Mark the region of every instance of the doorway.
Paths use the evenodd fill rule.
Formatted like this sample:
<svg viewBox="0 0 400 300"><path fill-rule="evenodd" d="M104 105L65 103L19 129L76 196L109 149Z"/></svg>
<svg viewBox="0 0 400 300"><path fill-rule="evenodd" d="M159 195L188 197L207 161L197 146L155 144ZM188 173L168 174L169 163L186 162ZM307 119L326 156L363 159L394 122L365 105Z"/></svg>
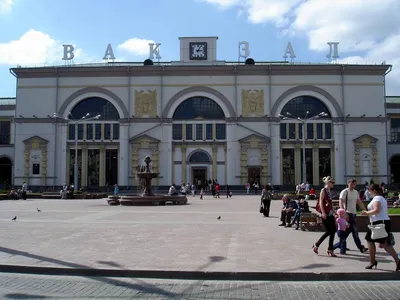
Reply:
<svg viewBox="0 0 400 300"><path fill-rule="evenodd" d="M12 161L7 157L1 157L0 160L0 189L4 189L7 190L10 188L12 181Z"/></svg>
<svg viewBox="0 0 400 300"><path fill-rule="evenodd" d="M192 182L197 188L198 189L205 188L206 182L207 167L193 167L192 170ZM200 187L199 185L199 180L201 183Z"/></svg>
<svg viewBox="0 0 400 300"><path fill-rule="evenodd" d="M251 187L256 182L261 186L260 178L261 172L261 167L248 167L248 181L246 182L250 183Z"/></svg>
<svg viewBox="0 0 400 300"><path fill-rule="evenodd" d="M396 155L391 158L390 163L391 179L393 186L397 188L400 187L400 155Z"/></svg>

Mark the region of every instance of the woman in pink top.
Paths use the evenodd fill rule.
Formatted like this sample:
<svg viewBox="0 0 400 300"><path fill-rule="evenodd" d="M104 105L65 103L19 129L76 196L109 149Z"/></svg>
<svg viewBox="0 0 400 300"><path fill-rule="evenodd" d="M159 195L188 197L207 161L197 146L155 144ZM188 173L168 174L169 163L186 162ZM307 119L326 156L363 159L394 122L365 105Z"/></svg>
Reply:
<svg viewBox="0 0 400 300"><path fill-rule="evenodd" d="M345 255L347 246L346 240L350 232L350 231L346 230L349 228L349 224L347 220L346 219L346 211L343 209L338 209L337 212L338 217L336 218L337 230L337 234L339 239L340 249L340 254Z"/></svg>

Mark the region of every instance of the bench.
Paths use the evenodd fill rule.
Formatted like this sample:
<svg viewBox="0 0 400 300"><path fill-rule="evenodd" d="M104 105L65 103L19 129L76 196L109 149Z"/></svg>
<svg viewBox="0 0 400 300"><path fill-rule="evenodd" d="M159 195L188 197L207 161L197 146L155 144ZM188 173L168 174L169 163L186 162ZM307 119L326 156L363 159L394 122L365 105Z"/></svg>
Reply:
<svg viewBox="0 0 400 300"><path fill-rule="evenodd" d="M44 192L43 194L42 192L41 198L46 199L61 199L61 197L60 193L52 192Z"/></svg>
<svg viewBox="0 0 400 300"><path fill-rule="evenodd" d="M323 230L323 225L321 219L317 214L313 213L302 213L300 217L300 229L303 231L307 230L310 231L319 231Z"/></svg>

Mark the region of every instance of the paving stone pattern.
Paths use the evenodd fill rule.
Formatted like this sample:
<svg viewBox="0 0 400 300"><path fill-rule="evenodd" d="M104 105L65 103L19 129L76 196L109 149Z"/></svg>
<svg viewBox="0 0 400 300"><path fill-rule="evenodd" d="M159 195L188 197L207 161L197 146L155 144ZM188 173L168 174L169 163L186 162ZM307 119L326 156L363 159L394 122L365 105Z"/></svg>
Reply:
<svg viewBox="0 0 400 300"><path fill-rule="evenodd" d="M181 206L174 205L147 207L108 206L106 200L56 200L0 201L0 264L20 265L46 267L126 269L133 270L152 270L252 272L391 272L396 268L393 260L382 249L378 249L377 259L379 263L377 270L365 270L364 266L368 264L368 254L362 254L356 249L353 239L349 236L348 245L352 250L345 256L333 258L326 255L327 241L320 247L320 255L315 255L310 248L319 237L321 232L304 232L278 226L280 213L281 201L272 201L271 218L263 218L259 211L260 196L235 196L231 199L214 199L207 195L204 200L189 197L190 204ZM400 235L395 233L396 240L400 243ZM18 216L16 222L10 221L14 216ZM362 241L365 234L360 232Z"/></svg>
<svg viewBox="0 0 400 300"><path fill-rule="evenodd" d="M92 278L33 275L0 274L0 299L116 299L186 299L190 300L219 299L260 299L264 300L271 299L287 300L298 299L348 299L357 300L380 299L399 299L400 291L400 282L265 282L212 281L151 280L110 278L97 277Z"/></svg>

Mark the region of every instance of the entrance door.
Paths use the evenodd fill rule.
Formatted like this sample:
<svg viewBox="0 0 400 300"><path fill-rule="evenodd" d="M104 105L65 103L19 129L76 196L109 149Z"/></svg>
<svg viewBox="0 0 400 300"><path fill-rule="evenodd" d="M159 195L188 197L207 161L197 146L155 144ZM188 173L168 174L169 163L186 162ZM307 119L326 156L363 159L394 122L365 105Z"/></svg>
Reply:
<svg viewBox="0 0 400 300"><path fill-rule="evenodd" d="M206 171L207 171L206 167L193 167L192 170L192 182L198 189L203 188L205 187L206 177ZM201 186L198 186L199 179L201 182Z"/></svg>
<svg viewBox="0 0 400 300"><path fill-rule="evenodd" d="M106 184L108 181L109 185L119 184L118 183L118 150L116 149L106 149L106 171L105 169L106 175Z"/></svg>
<svg viewBox="0 0 400 300"><path fill-rule="evenodd" d="M248 182L249 182L251 186L255 183L257 182L260 186L261 184L260 180L261 168L259 167L248 167Z"/></svg>
<svg viewBox="0 0 400 300"><path fill-rule="evenodd" d="M2 157L1 159L0 157L0 189L4 189L8 190L9 189L12 182L12 163L10 159L6 157Z"/></svg>

